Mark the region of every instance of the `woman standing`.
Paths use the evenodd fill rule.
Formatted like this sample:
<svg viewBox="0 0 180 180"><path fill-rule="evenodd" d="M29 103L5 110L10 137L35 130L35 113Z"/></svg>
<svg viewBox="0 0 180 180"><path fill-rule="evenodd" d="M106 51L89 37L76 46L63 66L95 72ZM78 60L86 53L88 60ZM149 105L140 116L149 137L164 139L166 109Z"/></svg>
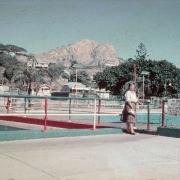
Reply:
<svg viewBox="0 0 180 180"><path fill-rule="evenodd" d="M131 134L135 135L134 127L135 123L135 118L136 104L138 101L138 99L136 95L136 88L134 83L133 83L129 85L129 89L125 94L125 103L124 114L125 120L127 124L127 132Z"/></svg>

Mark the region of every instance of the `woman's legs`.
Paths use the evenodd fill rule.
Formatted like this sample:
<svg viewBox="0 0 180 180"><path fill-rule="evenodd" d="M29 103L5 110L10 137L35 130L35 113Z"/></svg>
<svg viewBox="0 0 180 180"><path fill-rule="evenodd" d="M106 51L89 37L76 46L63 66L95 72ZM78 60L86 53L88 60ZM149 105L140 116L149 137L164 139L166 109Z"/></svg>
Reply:
<svg viewBox="0 0 180 180"><path fill-rule="evenodd" d="M135 134L134 128L134 124L132 123L130 123L130 132L131 134Z"/></svg>
<svg viewBox="0 0 180 180"><path fill-rule="evenodd" d="M128 123L127 121L127 132L131 134L135 134L134 128L134 124L132 123Z"/></svg>

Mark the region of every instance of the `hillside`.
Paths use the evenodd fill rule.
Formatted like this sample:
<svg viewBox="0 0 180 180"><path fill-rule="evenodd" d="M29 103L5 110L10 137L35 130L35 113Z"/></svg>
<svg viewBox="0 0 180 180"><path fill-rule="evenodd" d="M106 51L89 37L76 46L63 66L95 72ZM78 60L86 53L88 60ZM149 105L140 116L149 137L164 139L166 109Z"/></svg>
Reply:
<svg viewBox="0 0 180 180"><path fill-rule="evenodd" d="M70 66L72 61L76 61L78 64L82 64L88 66L94 67L96 69L106 66L114 66L119 64L119 61L118 56L116 50L109 44L104 44L95 42L97 41L91 40L82 40L78 42L77 43L71 44L65 47L58 48L50 50L50 51L38 54L35 56L39 63L40 62L45 62L60 63L64 65L65 67L69 67Z"/></svg>

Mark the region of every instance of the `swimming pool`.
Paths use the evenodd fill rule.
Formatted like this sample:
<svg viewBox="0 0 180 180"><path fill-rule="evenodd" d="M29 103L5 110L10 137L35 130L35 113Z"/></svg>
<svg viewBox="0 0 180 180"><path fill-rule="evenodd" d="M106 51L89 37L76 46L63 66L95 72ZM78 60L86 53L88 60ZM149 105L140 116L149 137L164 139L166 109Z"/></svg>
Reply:
<svg viewBox="0 0 180 180"><path fill-rule="evenodd" d="M180 117L176 116L171 116L166 114L165 117L165 126L180 126ZM161 113L151 113L150 116L150 123L153 124L161 124L162 120L162 116ZM142 122L142 124L147 123L148 119L148 117L147 113L138 113L136 117L136 122L141 124ZM120 120L120 116L116 115L118 116L104 116L102 114L100 119L103 121L108 121L119 122Z"/></svg>

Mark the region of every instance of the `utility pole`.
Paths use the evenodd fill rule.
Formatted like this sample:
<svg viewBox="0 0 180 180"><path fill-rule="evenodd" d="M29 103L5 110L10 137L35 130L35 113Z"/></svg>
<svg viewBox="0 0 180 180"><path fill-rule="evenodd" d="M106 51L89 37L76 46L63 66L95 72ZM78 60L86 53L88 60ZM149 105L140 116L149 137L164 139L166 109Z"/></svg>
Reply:
<svg viewBox="0 0 180 180"><path fill-rule="evenodd" d="M148 71L142 71L141 74L143 77L143 103L144 105L145 93L145 75L147 75L148 77L149 73Z"/></svg>
<svg viewBox="0 0 180 180"><path fill-rule="evenodd" d="M77 67L76 69L76 91L75 89L77 95Z"/></svg>

